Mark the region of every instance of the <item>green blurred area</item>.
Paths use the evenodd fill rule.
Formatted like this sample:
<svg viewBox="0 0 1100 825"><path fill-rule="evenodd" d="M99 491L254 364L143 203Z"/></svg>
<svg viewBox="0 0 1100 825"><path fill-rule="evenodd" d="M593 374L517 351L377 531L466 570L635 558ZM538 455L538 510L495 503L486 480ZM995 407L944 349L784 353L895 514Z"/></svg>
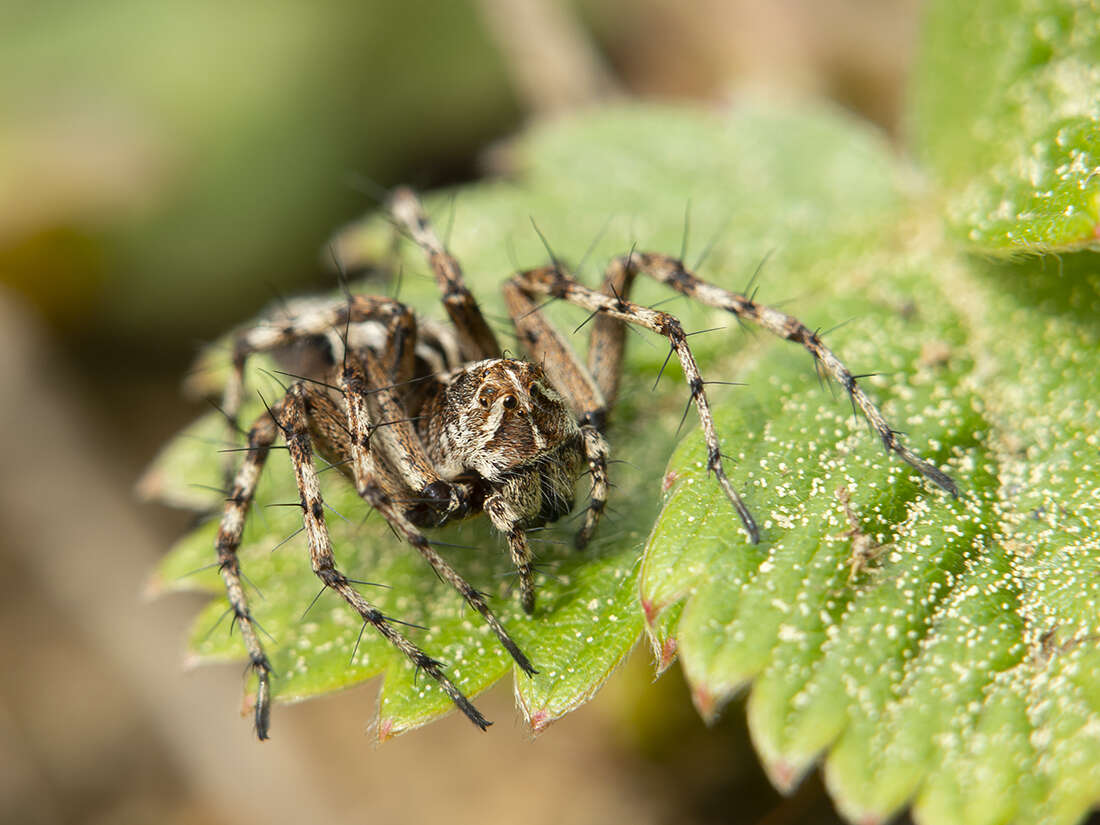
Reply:
<svg viewBox="0 0 1100 825"><path fill-rule="evenodd" d="M319 270L320 251L334 228L370 207L360 175L386 185L408 178L425 185L471 176L473 149L517 126L518 112L500 62L469 2L323 0L315 3L116 2L22 3L8 8L0 37L0 275L66 335L171 350L193 346L192 335L213 336L285 290L310 281Z"/></svg>

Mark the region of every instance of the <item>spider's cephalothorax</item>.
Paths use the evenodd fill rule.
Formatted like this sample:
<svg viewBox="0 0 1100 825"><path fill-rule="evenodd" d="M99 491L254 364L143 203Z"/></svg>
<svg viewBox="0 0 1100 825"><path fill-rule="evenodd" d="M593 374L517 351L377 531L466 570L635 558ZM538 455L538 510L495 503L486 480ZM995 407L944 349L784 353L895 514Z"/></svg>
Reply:
<svg viewBox="0 0 1100 825"><path fill-rule="evenodd" d="M552 386L539 365L515 359L485 359L446 376L421 409L418 429L428 454L443 479L453 480L471 476L476 480L474 510L486 506L497 529L514 526L524 530L554 521L572 510L576 480L585 464L580 428L561 394Z"/></svg>
<svg viewBox="0 0 1100 825"><path fill-rule="evenodd" d="M420 530L483 512L505 539L519 578L521 603L529 614L535 607L535 575L526 533L571 511L578 479L586 473L592 481L576 545L583 548L595 532L606 502L608 450L603 431L617 395L627 323L640 326L666 338L683 371L707 446L707 466L738 513L750 542L760 538L753 516L727 477L703 379L679 321L670 314L627 300L635 276L650 276L682 294L731 313L807 348L822 370L838 381L889 449L948 492L957 493L952 479L906 447L852 374L818 336L791 316L696 278L678 259L658 253L633 252L612 260L599 291L578 283L558 264L517 273L503 285L506 306L529 361L505 357L464 282L459 263L443 248L411 190L396 190L389 206L394 223L426 252L453 326L448 327L420 318L394 299L346 294L343 300L296 301L238 334L223 407L234 424L241 403L246 359L260 350L294 358L297 381L251 425L244 461L235 473L215 543L219 567L258 682L255 716L258 737L267 738L273 674L248 606L237 552L260 472L277 437L285 440L298 486L312 567L318 578L445 691L459 709L483 729L489 724L445 674L441 664L416 647L337 569L312 454L317 451L345 473L359 495L477 611L521 669L530 676L536 670L491 611L485 595L470 585L435 550ZM584 308L594 320L586 368L534 302L546 294Z"/></svg>

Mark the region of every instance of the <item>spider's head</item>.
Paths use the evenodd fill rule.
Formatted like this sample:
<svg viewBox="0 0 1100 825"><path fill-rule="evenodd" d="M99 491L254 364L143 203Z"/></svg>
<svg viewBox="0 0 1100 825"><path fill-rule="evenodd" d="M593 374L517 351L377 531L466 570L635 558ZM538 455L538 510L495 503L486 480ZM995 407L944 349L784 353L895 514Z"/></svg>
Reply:
<svg viewBox="0 0 1100 825"><path fill-rule="evenodd" d="M510 359L489 359L469 366L454 377L446 392L444 433L450 452L464 467L474 470L487 480L499 480L508 471L528 465L578 436L578 428L573 415L561 395L550 383L540 366L526 361Z"/></svg>

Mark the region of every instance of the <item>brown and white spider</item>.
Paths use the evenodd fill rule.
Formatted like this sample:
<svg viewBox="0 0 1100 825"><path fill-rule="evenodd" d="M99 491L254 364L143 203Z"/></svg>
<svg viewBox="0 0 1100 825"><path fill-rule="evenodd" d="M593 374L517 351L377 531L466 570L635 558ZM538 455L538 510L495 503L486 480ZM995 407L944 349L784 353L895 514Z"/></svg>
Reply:
<svg viewBox="0 0 1100 825"><path fill-rule="evenodd" d="M905 447L846 367L808 328L791 316L696 278L676 257L634 250L611 261L599 292L581 285L558 263L517 273L503 285L506 306L530 361L505 357L463 280L461 268L434 233L414 193L397 189L388 203L393 222L426 253L453 327L417 318L405 305L389 298L347 294L344 300L316 299L294 301L235 336L232 374L222 404L233 422L242 404L245 363L252 353L297 351L299 379L250 426L246 455L233 480L216 539L219 569L258 680L254 719L259 739L268 737L272 671L247 603L237 551L262 467L277 437L284 438L295 474L313 571L320 580L438 685L470 720L483 729L490 724L448 678L440 664L411 642L337 569L312 454L314 450L346 474L359 494L479 613L523 672L535 674L535 668L494 615L485 598L438 554L420 530L484 512L506 540L519 576L521 605L529 614L535 607L534 567L526 531L561 518L573 508L575 482L587 471L592 483L576 545L583 548L596 530L608 495L608 446L602 433L617 395L627 324L637 324L667 338L681 366L699 417L708 453L707 465L738 514L750 542L759 541L757 524L726 475L703 379L676 317L627 300L634 277L643 273L704 304L721 308L805 347L828 374L841 384L888 448L952 495L957 493L952 479ZM535 298L549 295L587 309L594 318L587 369L540 311Z"/></svg>

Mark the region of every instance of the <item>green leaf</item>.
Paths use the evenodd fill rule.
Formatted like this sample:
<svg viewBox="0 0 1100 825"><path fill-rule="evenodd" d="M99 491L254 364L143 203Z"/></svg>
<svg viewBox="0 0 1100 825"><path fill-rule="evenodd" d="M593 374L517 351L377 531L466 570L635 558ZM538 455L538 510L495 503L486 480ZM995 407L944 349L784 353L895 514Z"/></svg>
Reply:
<svg viewBox="0 0 1100 825"><path fill-rule="evenodd" d="M749 107L735 121L667 108L622 110L537 131L515 149L531 193L497 183L465 189L458 198L451 242L488 314L504 315L497 287L511 268L509 246L526 266L544 262L547 254L529 224L531 216L561 255L578 260L607 222L587 273L640 239L648 248L678 250L683 239L685 206L691 199L691 253L698 257L709 238L719 239L710 259L742 284L771 247L780 247L773 260L784 266L815 260L827 246L847 242L843 227L875 225L900 202L895 177L882 141L830 112L795 115L765 107ZM627 380L611 434L616 465L613 508L591 549L579 554L569 549L572 526L563 523L540 537L540 607L534 618L523 616L510 593L508 553L481 520L450 527L432 538L477 549L440 548L474 585L495 595L494 608L541 672L533 679L518 677L519 703L536 730L588 699L635 644L644 621L636 593L640 549L660 505L661 469L672 451L687 387L670 367L655 397L648 389L660 373L668 344L641 340L630 348ZM241 551L245 573L261 594L249 591L258 620L270 636L278 700L299 699L386 673L378 725L380 736L392 735L451 711L450 703L386 644L361 630L353 615L326 593L302 616L318 592L300 536L284 542L301 525L295 508L268 505L298 501L285 453L276 450L268 463ZM428 629L409 632L428 652L444 661L459 688L474 696L513 668L479 619L380 523L361 524L364 509L336 471L322 474L336 556L349 575L390 586L363 591L387 614ZM213 412L171 444L150 472L147 488L183 505L215 506L224 455L217 450L227 435ZM217 575L210 567L216 526L212 521L181 542L158 572L161 587L217 588ZM199 659L231 659L244 653L227 620L210 632L226 608L221 599L200 615L191 644ZM418 250L402 248L402 297L430 316L440 316L439 301ZM354 264L390 246L391 229L377 219L340 239L341 252ZM208 390L224 376L228 348L222 344L206 354L190 385ZM704 364L729 351L732 332L695 336L692 343ZM690 330L714 326L714 312L685 303L678 310ZM247 382L270 400L279 390L259 358ZM585 320L581 309L550 308L564 330ZM768 179L781 184L751 199L729 198L726 191L756 192ZM448 223L446 198L428 202L442 228ZM642 284L636 296L647 303L664 296L654 284ZM257 399L243 420L264 410ZM752 243L744 244L745 227L752 227ZM576 204L587 204L582 221Z"/></svg>
<svg viewBox="0 0 1100 825"><path fill-rule="evenodd" d="M1100 778L1100 689L1096 685L1100 549L1096 369L1100 345L1100 266L1092 253L1000 263L968 256L950 243L939 214L905 186L908 177L877 133L831 110L742 104L725 117L663 107L610 108L540 127L513 148L519 183L484 183L427 203L441 229L455 216L450 244L488 315L504 316L498 286L513 268L544 264L548 254L529 225L533 217L559 258L577 263L597 237L580 276L592 284L606 259L632 247L679 253L690 199L689 263L715 240L700 275L731 289L743 289L767 253L757 296L824 330L828 343L861 378L891 423L918 452L949 469L963 493L954 501L882 449L842 395L818 384L811 357L795 345L738 328L729 315L682 300L670 304L689 331L728 327L689 339L707 379L745 382L744 388L708 384L729 473L761 524L762 542L750 546L729 503L705 471L705 448L689 413L682 442L677 428L689 393L675 364L661 373L668 345L646 334L630 337L623 392L609 436L614 458L612 510L589 551L574 552L568 523L540 534L539 609L527 618L508 592L508 553L481 519L432 532L449 559L476 587L494 594L493 607L541 672L515 676L522 711L535 731L587 700L627 654L645 627L663 669L678 653L700 711L711 718L735 692L750 685L749 718L754 741L776 785L789 788L820 758L839 810L854 820L880 822L912 802L920 822L1072 821L1096 801ZM327 593L301 618L319 589L299 537L271 551L299 526L296 510L263 505L298 501L285 455L274 452L242 548L243 568L265 597L252 596L256 614L271 636L278 700L301 699L384 674L377 729L385 738L451 711L450 702L406 663ZM338 560L347 574L390 586L363 590L385 613L426 628L409 632L471 697L514 669L489 632L421 560L372 518L335 471L322 474L331 527ZM349 265L386 263L404 272L400 295L429 318L443 315L419 252L403 243L395 261L379 261L393 234L377 216L341 236L338 248ZM211 633L225 602L217 600L200 616L191 645L201 659L240 657L244 652L225 624ZM213 525L183 540L159 571L165 585L213 560ZM165 489L181 489L188 447L175 445L156 468ZM879 547L863 566L850 567L855 538L838 492L846 487L860 534ZM558 302L546 310L564 331L580 326L586 313ZM647 281L633 296L646 305L670 296ZM190 445L214 468L219 456L192 437ZM185 579L199 588L218 584L208 571Z"/></svg>
<svg viewBox="0 0 1100 825"><path fill-rule="evenodd" d="M978 250L991 254L1012 254L1022 252L1059 252L1100 246L1100 121L1093 117L1079 117L1057 122L1038 135L1011 160L993 167L951 201L948 212L955 231Z"/></svg>
<svg viewBox="0 0 1100 825"><path fill-rule="evenodd" d="M871 385L888 418L916 448L947 464L964 493L955 502L876 449L861 422L820 388L803 355L781 342L769 343L737 373L751 398L723 408L717 421L764 536L759 547L738 546L728 504L704 472L706 449L697 435L684 440L665 472L673 485L647 545L640 585L646 616L659 621L670 604L683 606L675 636L696 705L708 718L743 687L752 684L748 710L753 739L776 786L790 789L820 757L837 807L854 822L884 821L913 799L918 822L1073 822L1098 800L1100 765L1093 757L1100 742L1100 690L1095 681L1100 620L1096 571L1100 561L1100 416L1095 387L1100 344L1100 262L1089 252L1064 257L1060 267L1042 259L1003 265L961 256L930 226L899 216L895 227L848 244L819 264L841 274L846 286L816 306L810 324L848 317L857 319L828 337L854 370L882 369ZM884 547L868 569L849 578L853 542L838 491L848 488L861 530ZM770 294L795 291L807 275L777 269L764 282Z"/></svg>
<svg viewBox="0 0 1100 825"><path fill-rule="evenodd" d="M1068 251L1100 245L1100 94L1100 5L1093 0L981 0L965 3L937 0L928 6L920 55L915 70L911 124L916 152L952 193L948 209L955 234L983 253L1006 255L1022 252Z"/></svg>

